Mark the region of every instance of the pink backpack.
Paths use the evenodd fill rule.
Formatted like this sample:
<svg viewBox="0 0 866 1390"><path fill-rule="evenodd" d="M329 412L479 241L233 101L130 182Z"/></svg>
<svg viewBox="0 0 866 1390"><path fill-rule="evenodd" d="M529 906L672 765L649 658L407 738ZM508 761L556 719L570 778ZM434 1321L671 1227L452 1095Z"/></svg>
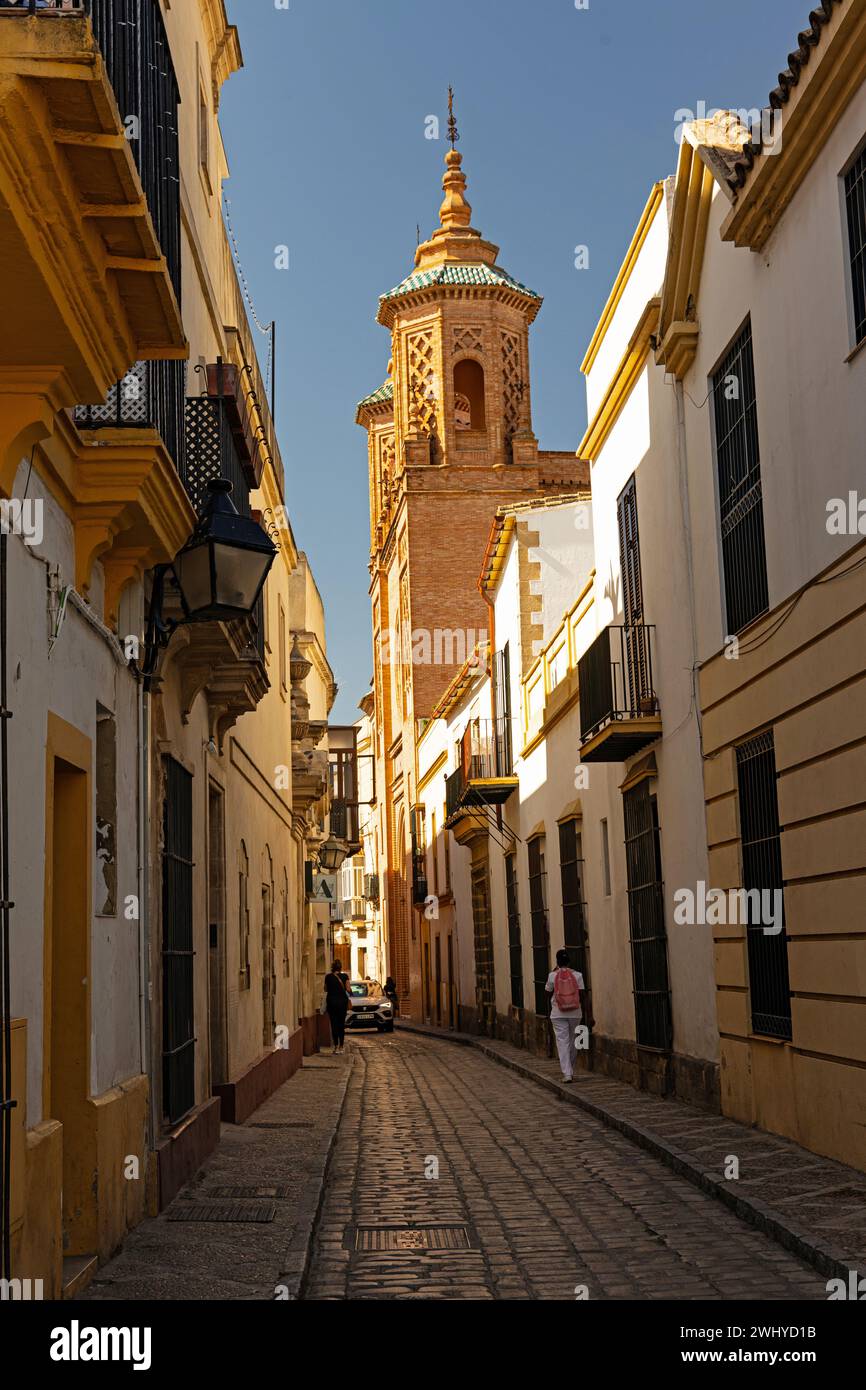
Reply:
<svg viewBox="0 0 866 1390"><path fill-rule="evenodd" d="M554 983L554 997L557 1007L564 1012L574 1011L580 1008L580 992L577 977L570 968L559 968L556 973Z"/></svg>

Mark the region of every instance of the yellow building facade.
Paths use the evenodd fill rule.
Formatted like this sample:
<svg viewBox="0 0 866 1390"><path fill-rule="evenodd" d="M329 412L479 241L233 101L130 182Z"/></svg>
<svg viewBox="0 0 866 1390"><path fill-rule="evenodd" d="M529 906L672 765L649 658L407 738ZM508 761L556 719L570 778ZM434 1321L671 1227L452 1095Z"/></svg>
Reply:
<svg viewBox="0 0 866 1390"><path fill-rule="evenodd" d="M322 602L286 515L283 472L263 379L222 216L221 189L228 172L217 123L221 87L243 60L222 0L134 0L137 51L126 62L109 41L116 14L76 3L36 11L0 9L0 230L5 328L0 354L0 483L9 592L2 633L8 674L9 758L3 772L9 798L11 1017L8 1023L11 1071L11 1210L7 1234L14 1277L42 1280L46 1298L73 1295L141 1217L164 1206L218 1140L221 1120L240 1121L316 1047L316 925L306 892L307 861L327 825L327 716L336 692L327 658ZM139 679L154 582L190 537L211 477L229 477L238 510L257 519L279 548L261 602L249 619L182 626L174 632L151 683Z"/></svg>

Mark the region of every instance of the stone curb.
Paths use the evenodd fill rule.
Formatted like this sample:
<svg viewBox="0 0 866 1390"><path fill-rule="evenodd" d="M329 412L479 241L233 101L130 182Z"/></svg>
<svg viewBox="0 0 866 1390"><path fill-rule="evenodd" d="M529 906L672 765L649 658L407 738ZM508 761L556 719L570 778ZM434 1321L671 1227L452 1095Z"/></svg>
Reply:
<svg viewBox="0 0 866 1390"><path fill-rule="evenodd" d="M283 1260L283 1267L276 1280L276 1285L287 1289L287 1301L297 1301L302 1298L312 1256L313 1240L321 1209L327 1176L336 1142L355 1059L354 1052L349 1051L349 1063L342 1078L336 1117L324 1155L308 1179L299 1199L294 1230Z"/></svg>
<svg viewBox="0 0 866 1390"><path fill-rule="evenodd" d="M473 1048L492 1060L551 1092L562 1102L577 1105L607 1126L617 1131L654 1155L680 1176L718 1200L742 1219L829 1278L840 1278L847 1281L853 1271L846 1258L830 1246L819 1241L807 1231L792 1225L785 1216L755 1198L738 1195L735 1186L720 1179L710 1170L703 1167L688 1154L659 1136L582 1095L579 1090L565 1087L562 1083L540 1074L516 1059L502 1055L480 1038L438 1030L398 1019L397 1026L400 1030Z"/></svg>

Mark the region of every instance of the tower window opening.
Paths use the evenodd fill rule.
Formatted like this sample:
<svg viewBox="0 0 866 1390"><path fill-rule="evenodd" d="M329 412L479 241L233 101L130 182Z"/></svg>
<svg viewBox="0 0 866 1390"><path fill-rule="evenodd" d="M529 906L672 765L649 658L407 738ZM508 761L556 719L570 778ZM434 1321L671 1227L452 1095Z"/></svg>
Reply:
<svg viewBox="0 0 866 1390"><path fill-rule="evenodd" d="M466 358L457 363L454 369L454 425L457 430L467 430L482 431L486 429L485 399L485 384L483 367L476 360Z"/></svg>

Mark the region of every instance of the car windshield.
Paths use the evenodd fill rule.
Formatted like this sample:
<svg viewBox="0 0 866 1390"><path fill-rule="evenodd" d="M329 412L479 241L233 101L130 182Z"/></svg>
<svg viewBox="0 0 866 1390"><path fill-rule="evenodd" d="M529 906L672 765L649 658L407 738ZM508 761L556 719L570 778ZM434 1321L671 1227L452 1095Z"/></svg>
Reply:
<svg viewBox="0 0 866 1390"><path fill-rule="evenodd" d="M349 987L350 993L353 997L367 997L372 991L372 987L366 983L351 983Z"/></svg>

